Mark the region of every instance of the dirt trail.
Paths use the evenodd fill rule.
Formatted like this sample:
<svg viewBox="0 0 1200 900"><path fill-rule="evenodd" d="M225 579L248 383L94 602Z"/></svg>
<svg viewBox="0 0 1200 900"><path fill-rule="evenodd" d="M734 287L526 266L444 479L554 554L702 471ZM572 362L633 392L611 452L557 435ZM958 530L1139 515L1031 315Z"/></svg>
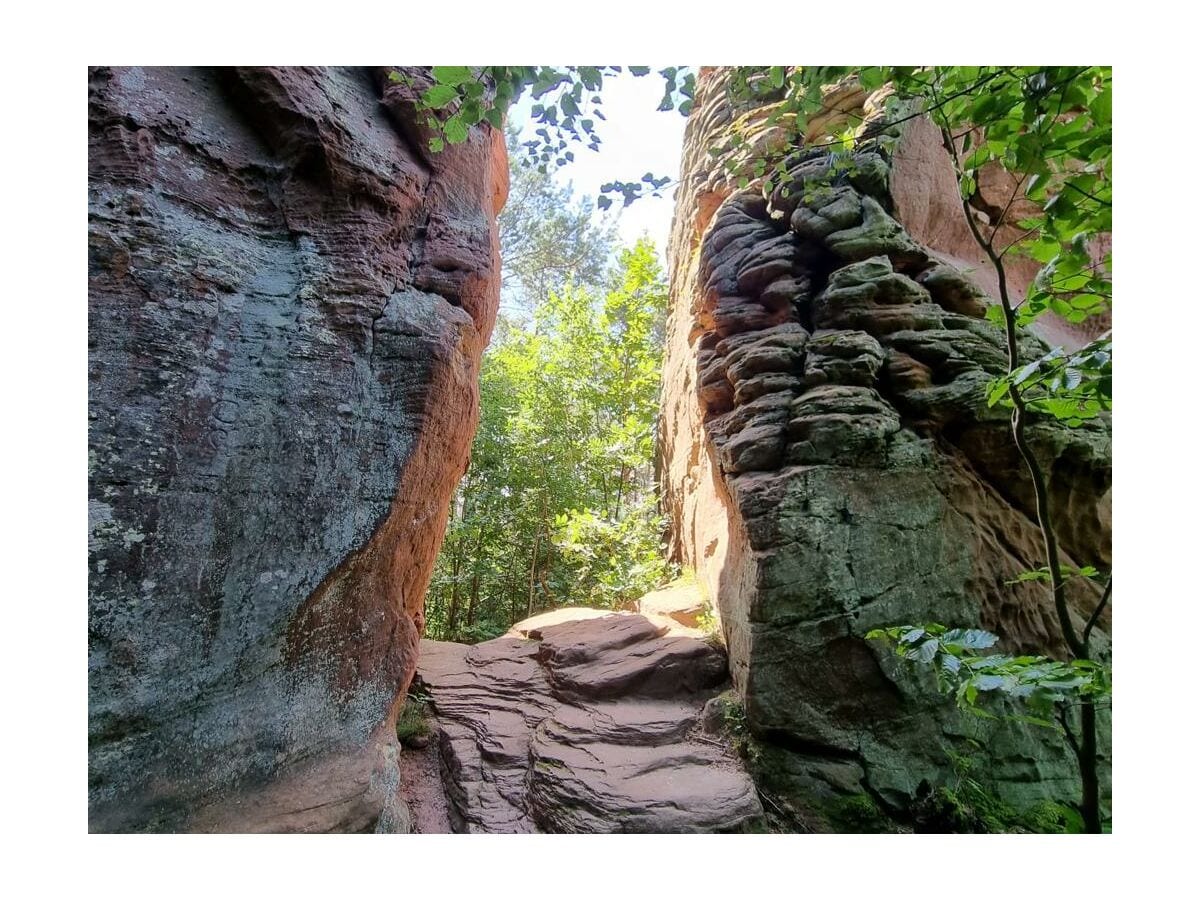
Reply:
<svg viewBox="0 0 1200 900"><path fill-rule="evenodd" d="M439 755L436 739L432 739L425 748L404 748L400 756L401 783L405 799L411 812L414 832L424 834L443 834L452 833L446 796L442 786Z"/></svg>

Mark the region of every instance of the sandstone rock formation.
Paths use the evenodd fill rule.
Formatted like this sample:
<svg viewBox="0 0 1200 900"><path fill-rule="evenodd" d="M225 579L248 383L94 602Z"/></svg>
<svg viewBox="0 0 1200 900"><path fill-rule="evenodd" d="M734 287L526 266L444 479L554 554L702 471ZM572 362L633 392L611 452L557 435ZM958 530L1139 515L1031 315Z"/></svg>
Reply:
<svg viewBox="0 0 1200 900"><path fill-rule="evenodd" d="M777 141L756 111L731 109L720 70L703 73L688 128L671 251L671 303L661 428L662 467L675 556L695 568L702 587L717 605L729 646L732 677L745 698L748 724L764 745L764 770L776 789L810 810L862 792L891 811L903 810L924 778L937 783L952 752L962 752L969 737L983 742L997 789L1016 804L1075 794L1075 765L1056 738L1026 725L966 720L921 678L905 671L862 636L874 626L931 621L986 627L1000 634L1007 648L1057 653L1055 615L1036 586L1005 583L1041 560L1031 498L1007 430L1007 413L985 408L983 386L1006 366L1002 333L982 317L988 300L980 286L952 263L965 251L948 239L943 253L920 242L904 227L916 204L891 156L866 140L846 168L835 169L826 150L797 148L788 159L788 176L767 196L757 183L741 191L709 149L736 119L753 144ZM1076 431L1041 422L1031 432L1050 475L1068 564L1107 564L1110 558L1111 441L1106 421ZM832 108L878 123L878 102L860 97ZM1089 611L1098 592L1076 581L1071 600ZM925 216L917 233L936 237L939 216ZM951 206L937 195L925 201L945 213ZM1030 336L1024 351L1038 353L1039 341Z"/></svg>
<svg viewBox="0 0 1200 900"><path fill-rule="evenodd" d="M638 600L637 610L648 618L663 617L687 629L697 629L702 624L701 620L707 611L707 606L700 590L696 584L672 584L646 594Z"/></svg>
<svg viewBox="0 0 1200 900"><path fill-rule="evenodd" d="M515 628L529 637L503 637L473 646L423 640L416 684L429 697L440 737L444 781L454 830L473 833L563 832L578 833L736 831L760 818L762 812L753 784L729 749L702 729L701 711L727 678L724 653L703 640L667 634L667 628L637 614L591 615L592 610L571 610L571 621ZM409 783L405 790L419 794L427 786Z"/></svg>
<svg viewBox="0 0 1200 900"><path fill-rule="evenodd" d="M397 795L394 714L416 664L424 591L443 533L449 496L464 468L477 414L477 362L491 331L498 301L496 217L508 185L503 140L486 125L474 130L467 142L432 157L406 94L382 69L173 69L101 67L89 72L89 805L92 830L387 830L406 826Z"/></svg>

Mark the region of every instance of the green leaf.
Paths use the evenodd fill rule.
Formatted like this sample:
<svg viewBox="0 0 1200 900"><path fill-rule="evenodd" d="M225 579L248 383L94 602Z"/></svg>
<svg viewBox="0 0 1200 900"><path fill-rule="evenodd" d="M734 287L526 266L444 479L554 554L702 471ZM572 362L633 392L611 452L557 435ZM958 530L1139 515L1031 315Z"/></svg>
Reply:
<svg viewBox="0 0 1200 900"><path fill-rule="evenodd" d="M422 96L422 102L427 106L435 109L442 108L457 99L458 94L455 88L449 85L441 84L435 84L426 91Z"/></svg>
<svg viewBox="0 0 1200 900"><path fill-rule="evenodd" d="M982 691L988 691L997 689L1005 684L1005 678L997 675L982 674L973 677L973 683L977 690Z"/></svg>
<svg viewBox="0 0 1200 900"><path fill-rule="evenodd" d="M579 66L578 71L582 84L586 86L588 90L599 90L602 85L602 75L599 69L595 67L585 66Z"/></svg>
<svg viewBox="0 0 1200 900"><path fill-rule="evenodd" d="M1111 126L1112 118L1112 94L1111 89L1100 91L1092 103L1090 109L1093 118L1096 124L1102 126Z"/></svg>
<svg viewBox="0 0 1200 900"><path fill-rule="evenodd" d="M443 130L446 140L451 144L457 144L465 142L468 136L468 125L457 115L453 116L444 123Z"/></svg>
<svg viewBox="0 0 1200 900"><path fill-rule="evenodd" d="M1038 370L1041 364L1041 360L1028 364L1015 372L1010 378L1011 383L1019 386L1024 382Z"/></svg>
<svg viewBox="0 0 1200 900"><path fill-rule="evenodd" d="M457 86L473 79L470 68L465 66L433 66L432 71L434 79L442 85Z"/></svg>
<svg viewBox="0 0 1200 900"><path fill-rule="evenodd" d="M995 634L979 629L951 629L942 636L942 641L947 644L952 644L965 649L984 649L992 647L998 642L998 638Z"/></svg>
<svg viewBox="0 0 1200 900"><path fill-rule="evenodd" d="M920 662L925 663L931 662L937 654L939 647L939 640L932 638L920 645L917 649L915 658Z"/></svg>
<svg viewBox="0 0 1200 900"><path fill-rule="evenodd" d="M476 100L471 99L464 102L457 115L467 127L479 123L483 118L483 109L481 104Z"/></svg>
<svg viewBox="0 0 1200 900"><path fill-rule="evenodd" d="M1001 378L990 383L988 390L988 395L987 402L989 407L994 406L1008 395L1009 391L1009 384L1006 378Z"/></svg>

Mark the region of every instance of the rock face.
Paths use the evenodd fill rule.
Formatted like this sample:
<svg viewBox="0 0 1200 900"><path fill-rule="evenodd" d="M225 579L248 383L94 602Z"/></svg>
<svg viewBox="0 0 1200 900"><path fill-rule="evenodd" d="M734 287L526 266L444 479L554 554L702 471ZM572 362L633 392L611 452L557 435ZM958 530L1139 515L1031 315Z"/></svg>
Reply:
<svg viewBox="0 0 1200 900"><path fill-rule="evenodd" d="M516 629L529 638L504 637L473 646L423 640L417 683L429 695L440 735L443 775L455 831L479 833L559 833L704 832L737 830L759 818L762 811L751 779L723 743L704 734L700 719L704 704L727 678L724 653L702 640L667 634L667 628L635 614L588 616L589 610L573 610L575 621Z"/></svg>
<svg viewBox="0 0 1200 900"><path fill-rule="evenodd" d="M700 627L702 617L706 611L706 605L698 586L691 584L682 584L669 586L651 592L640 598L637 605L638 611L649 618L658 616L665 617L686 628L692 629Z"/></svg>
<svg viewBox="0 0 1200 900"><path fill-rule="evenodd" d="M394 711L415 667L424 592L441 539L452 488L464 470L477 412L477 362L492 329L498 298L497 214L508 186L502 139L483 125L465 143L431 157L405 89L388 81L386 69L219 69L96 68L89 72L89 800L92 830L402 830L405 812L398 804Z"/></svg>
<svg viewBox="0 0 1200 900"><path fill-rule="evenodd" d="M706 594L715 599L729 644L731 674L746 703L747 724L764 744L764 769L776 790L811 808L861 792L892 810L903 810L924 778L936 784L947 770L948 756L979 740L1000 794L1016 804L1076 794L1075 764L1056 737L1031 727L964 718L924 680L899 668L885 650L862 638L873 627L911 622L981 625L1000 634L1006 649L1058 653L1055 616L1038 587L1005 583L1040 563L1040 540L1022 467L1013 449L1004 410L987 410L983 386L1006 366L1002 332L984 319L986 293L954 264L955 255L919 243L907 229L896 196L906 192L888 154L864 141L849 167L833 172L826 151L800 148L788 160L789 175L767 197L757 185L741 191L708 149L736 118L752 144L777 140L755 112L730 109L720 70L703 73L688 128L672 245L671 298L661 429L662 467L675 556L695 569ZM1051 475L1054 508L1061 511L1065 564L1109 564L1111 443L1106 421L1073 431L1041 422L1031 436ZM1098 595L1088 584L1072 583L1072 603L1089 611ZM855 100L866 128L878 121L872 97ZM1031 336L1024 351L1035 354L1042 344ZM934 217L921 220L924 233L933 234Z"/></svg>

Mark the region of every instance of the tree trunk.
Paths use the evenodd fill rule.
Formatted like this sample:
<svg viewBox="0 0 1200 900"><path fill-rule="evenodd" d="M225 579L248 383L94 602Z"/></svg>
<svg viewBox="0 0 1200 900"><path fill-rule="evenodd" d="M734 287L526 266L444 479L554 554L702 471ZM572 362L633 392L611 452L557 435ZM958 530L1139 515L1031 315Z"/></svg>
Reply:
<svg viewBox="0 0 1200 900"><path fill-rule="evenodd" d="M461 565L461 538L455 545L453 555L451 595L447 619L445 640L454 640L456 634L459 609L460 591L459 576Z"/></svg>
<svg viewBox="0 0 1200 900"><path fill-rule="evenodd" d="M1091 697L1084 697L1081 709L1081 738L1078 756L1081 780L1081 810L1084 821L1085 829L1088 833L1102 833L1102 823L1099 785L1096 707Z"/></svg>
<svg viewBox="0 0 1200 900"><path fill-rule="evenodd" d="M473 556L473 573L471 591L468 604L466 622L468 628L475 624L478 605L480 575L482 564L481 556L487 533L481 528L479 537L476 543L475 552Z"/></svg>
<svg viewBox="0 0 1200 900"><path fill-rule="evenodd" d="M533 546L529 576L528 595L528 600L526 614L527 618L533 615L534 595L537 561L541 530L535 531L535 537Z"/></svg>
<svg viewBox="0 0 1200 900"><path fill-rule="evenodd" d="M520 585L519 570L514 564L509 570L505 583L505 595L509 600L508 625L517 623L520 610L520 596L519 591Z"/></svg>

